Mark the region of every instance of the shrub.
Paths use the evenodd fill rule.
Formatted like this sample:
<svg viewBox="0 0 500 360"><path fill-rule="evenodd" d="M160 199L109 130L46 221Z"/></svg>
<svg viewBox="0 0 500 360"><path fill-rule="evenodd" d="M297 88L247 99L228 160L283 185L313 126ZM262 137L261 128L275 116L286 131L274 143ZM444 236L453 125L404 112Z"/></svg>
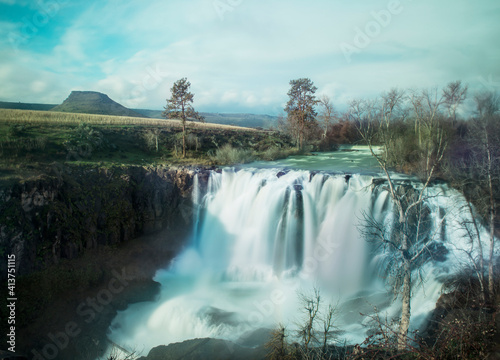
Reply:
<svg viewBox="0 0 500 360"><path fill-rule="evenodd" d="M325 137L318 143L318 147L319 151L337 151L339 147L339 146L333 139L329 137Z"/></svg>
<svg viewBox="0 0 500 360"><path fill-rule="evenodd" d="M279 147L275 146L269 148L262 153L260 157L264 160L268 161L272 161L287 158L290 154L290 150L288 149L283 149Z"/></svg>
<svg viewBox="0 0 500 360"><path fill-rule="evenodd" d="M13 124L8 127L7 134L9 137L13 137L20 136L24 134L26 130L26 126L23 124Z"/></svg>
<svg viewBox="0 0 500 360"><path fill-rule="evenodd" d="M74 129L70 136L70 139L64 142L64 144L68 152L68 155L75 157L78 159L81 157L87 158L91 157L93 151L101 148L105 146L106 142L102 132L82 122L76 129Z"/></svg>
<svg viewBox="0 0 500 360"><path fill-rule="evenodd" d="M200 139L195 134L191 133L189 133L186 137L186 142L187 146L191 149L195 149L197 152L200 146Z"/></svg>
<svg viewBox="0 0 500 360"><path fill-rule="evenodd" d="M222 147L216 150L215 157L214 155L213 160L219 164L224 165L240 164L249 162L254 160L253 152L251 150L232 147L230 144L227 144Z"/></svg>
<svg viewBox="0 0 500 360"><path fill-rule="evenodd" d="M145 131L142 135L148 149L149 150L154 150L158 153L159 147L159 137L161 133L161 129L159 128L155 128L153 129L149 129Z"/></svg>

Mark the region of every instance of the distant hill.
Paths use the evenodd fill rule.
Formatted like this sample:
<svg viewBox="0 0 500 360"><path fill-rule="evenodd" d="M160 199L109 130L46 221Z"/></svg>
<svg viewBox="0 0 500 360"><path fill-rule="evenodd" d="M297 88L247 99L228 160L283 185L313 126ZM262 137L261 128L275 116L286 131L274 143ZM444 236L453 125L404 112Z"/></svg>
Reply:
<svg viewBox="0 0 500 360"><path fill-rule="evenodd" d="M145 116L125 107L109 98L107 95L98 92L88 91L73 91L67 99L62 104L51 109L52 111L76 113L81 113L105 115L127 116L134 117L143 117Z"/></svg>
<svg viewBox="0 0 500 360"><path fill-rule="evenodd" d="M55 107L56 106L58 105L53 104L40 104L30 103L10 102L6 102L0 101L0 108L3 109L10 109L27 110L44 111L48 111Z"/></svg>
<svg viewBox="0 0 500 360"><path fill-rule="evenodd" d="M139 109L131 109L134 111L146 117L161 119L163 119L162 115L163 111L164 110L157 110Z"/></svg>
<svg viewBox="0 0 500 360"><path fill-rule="evenodd" d="M255 128L259 127L264 128L275 127L277 122L277 117L268 115L245 114L241 113L206 113L202 112L201 115L205 117L205 122L211 123ZM148 117L155 118L162 118L162 110L133 109L135 111Z"/></svg>

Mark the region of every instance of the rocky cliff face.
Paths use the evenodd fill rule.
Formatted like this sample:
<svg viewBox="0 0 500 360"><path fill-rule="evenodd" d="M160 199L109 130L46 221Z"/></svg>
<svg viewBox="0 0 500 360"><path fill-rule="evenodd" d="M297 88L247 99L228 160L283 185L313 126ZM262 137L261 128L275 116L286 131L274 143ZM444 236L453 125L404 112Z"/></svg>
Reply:
<svg viewBox="0 0 500 360"><path fill-rule="evenodd" d="M175 168L157 167L153 168L135 167L108 169L84 168L54 166L50 173L0 190L0 256L5 259L8 254L16 254L17 274L22 275L56 264L62 259L72 259L78 257L88 249L93 249L101 245L114 245L124 242L140 235L174 226L189 226L192 220L192 204L190 196L195 171L185 168ZM1 261L0 272L2 276L7 273L4 268L8 261Z"/></svg>

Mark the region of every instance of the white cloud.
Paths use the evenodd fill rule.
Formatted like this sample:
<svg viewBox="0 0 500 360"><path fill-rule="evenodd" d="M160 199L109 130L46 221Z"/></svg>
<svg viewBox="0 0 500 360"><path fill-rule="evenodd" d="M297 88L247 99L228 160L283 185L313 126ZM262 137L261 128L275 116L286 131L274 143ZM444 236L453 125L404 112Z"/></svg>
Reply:
<svg viewBox="0 0 500 360"><path fill-rule="evenodd" d="M374 18L373 12L385 11L388 1L331 2L327 1L306 2L299 0L266 2L262 0L245 0L220 20L212 1L200 0L184 1L178 0L141 2L136 0L125 2L113 0L105 2L94 1L84 6L85 10L72 18L69 27L63 28L59 43L43 54L23 50L17 57L0 58L0 80L5 87L0 92L0 98L13 94L33 98L39 96L65 99L70 88L102 91L125 105L136 107L162 108L173 81L185 76L191 81L197 107L222 110L239 108L256 111L279 111L286 100L289 79L308 76L317 84L320 93L328 94L341 102L353 97L371 96L393 87L427 87L458 79L477 83L480 76L499 78L500 49L495 45L500 28L497 18L500 13L500 5L487 0L472 3L466 0L418 1L401 0L402 12L392 15L389 23L380 27L380 33L369 39L369 44L353 55L351 64L347 61L339 45L344 42L352 43L358 27L363 30ZM13 25L0 23L0 34L8 33ZM3 41L0 47L6 50L8 45ZM37 92L43 85L47 91Z"/></svg>
<svg viewBox="0 0 500 360"><path fill-rule="evenodd" d="M41 70L24 62L17 62L19 63L0 64L0 83L6 84L0 88L0 99L7 101L13 101L45 103L60 103L69 93L71 87L64 84L71 84L71 79L66 77L58 76L46 71Z"/></svg>
<svg viewBox="0 0 500 360"><path fill-rule="evenodd" d="M47 90L47 86L48 84L46 82L38 80L31 82L30 88L33 92L39 94L44 92Z"/></svg>
<svg viewBox="0 0 500 360"><path fill-rule="evenodd" d="M230 90L224 92L221 97L221 100L223 103L234 102L239 99L238 92L235 90Z"/></svg>
<svg viewBox="0 0 500 360"><path fill-rule="evenodd" d="M66 32L62 38L60 44L55 47L53 51L53 58L58 59L63 67L65 63L66 64L71 64L76 62L80 62L87 59L87 55L84 49L85 44L87 44L92 41L92 40L86 30L75 30L71 30Z"/></svg>

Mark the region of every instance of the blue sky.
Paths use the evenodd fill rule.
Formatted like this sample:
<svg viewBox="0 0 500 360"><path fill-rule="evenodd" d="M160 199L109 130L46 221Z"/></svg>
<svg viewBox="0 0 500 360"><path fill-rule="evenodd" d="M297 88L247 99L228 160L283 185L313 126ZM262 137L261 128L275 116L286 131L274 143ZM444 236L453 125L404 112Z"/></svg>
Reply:
<svg viewBox="0 0 500 360"><path fill-rule="evenodd" d="M374 96L393 87L406 88L440 87L459 79L467 83L472 90L500 90L500 1L496 0L392 0L388 1L368 0L316 0L307 2L303 0L152 0L148 1L88 0L0 0L0 100L59 104L74 90L91 90L103 92L127 107L161 109L175 80L186 77L191 81L195 108L200 111L265 113L275 115L282 112L291 79L308 77L317 85L318 93L330 96L337 107L342 108L350 99Z"/></svg>

